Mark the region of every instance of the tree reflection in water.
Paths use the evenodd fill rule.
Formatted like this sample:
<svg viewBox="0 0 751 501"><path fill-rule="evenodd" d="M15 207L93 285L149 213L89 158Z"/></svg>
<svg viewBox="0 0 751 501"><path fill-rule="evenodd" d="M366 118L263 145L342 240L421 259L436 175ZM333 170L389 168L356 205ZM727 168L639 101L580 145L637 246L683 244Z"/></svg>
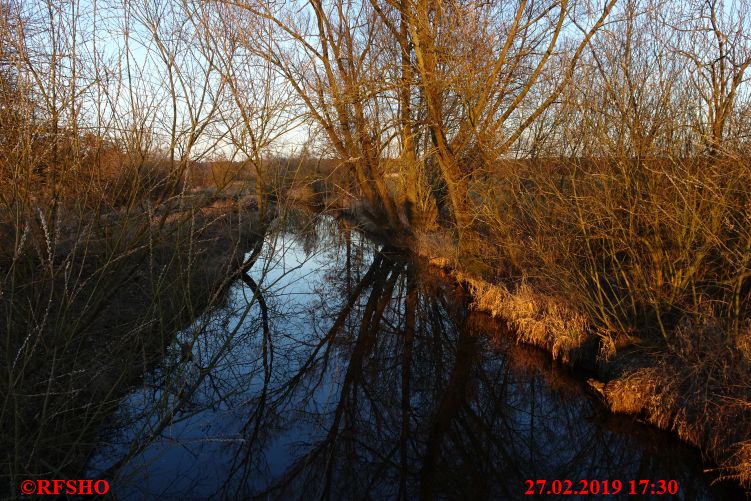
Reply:
<svg viewBox="0 0 751 501"><path fill-rule="evenodd" d="M321 217L314 223L293 219L293 227L269 236L253 267L230 292L226 306L198 320L192 329L179 333L174 352L124 402L109 435L115 437L92 461L92 470L112 476L113 491L123 497L160 496L184 497L345 499L524 498L526 479L571 479L578 488L578 479L677 479L684 499L715 498L719 491L709 486L694 453L661 434L623 419L604 416L576 379L538 352L515 345L498 333L498 326L470 312L466 293L389 246L379 246L331 219ZM180 356L180 343L192 345L193 361Z"/></svg>

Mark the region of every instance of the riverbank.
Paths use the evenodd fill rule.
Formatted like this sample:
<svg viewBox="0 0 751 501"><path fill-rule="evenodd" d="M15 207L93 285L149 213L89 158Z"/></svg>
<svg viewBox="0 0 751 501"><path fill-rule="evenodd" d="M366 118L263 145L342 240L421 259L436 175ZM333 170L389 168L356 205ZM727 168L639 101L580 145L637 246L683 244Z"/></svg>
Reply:
<svg viewBox="0 0 751 501"><path fill-rule="evenodd" d="M585 380L567 366L551 361L545 351L520 344L498 331L504 326L488 315L470 310L467 289L405 250L374 241L353 226L303 212L291 211L284 226L278 225L267 235L261 255L244 280L233 285L225 306L200 319L207 332L194 344L192 360L181 362L173 350L121 403L111 427L90 464L92 475L110 479L113 494L125 498L155 498L166 491L170 496L243 499L259 498L286 499L325 497L334 499L393 498L442 498L515 499L523 496L527 479L621 479L628 492L627 479L640 479L645 471L657 479L674 479L685 499L743 499L730 485L711 486L711 475L703 475L698 452L656 429L608 412L587 394ZM256 304L250 300L254 282L263 292ZM190 340L195 331L184 330L177 339Z"/></svg>
<svg viewBox="0 0 751 501"><path fill-rule="evenodd" d="M0 314L6 321L7 334L2 339L7 366L2 379L4 405L0 413L2 457L3 490L15 497L22 479L79 478L103 423L118 404L123 393L165 355L177 332L207 310L221 305L226 289L237 277L246 252L263 239L263 227L252 199L197 191L142 210L123 208L97 214L60 208L54 230L40 212L36 219L30 218L20 244L2 254L3 268L8 269L6 300L0 306Z"/></svg>
<svg viewBox="0 0 751 501"><path fill-rule="evenodd" d="M751 493L751 353L748 337L739 337L735 345L728 344L720 322L700 325L686 321L677 325L670 343L637 332L607 333L598 328L596 321L562 298L536 287L532 280L522 277L496 281L487 279L472 268L476 263L463 264L446 240L447 236L437 233L418 235L413 251L465 285L473 297L472 308L491 315L505 323L518 342L536 346L548 351L553 358L595 374L588 384L611 412L631 415L658 428L674 433L683 441L700 449L707 462L717 465L718 478L737 482Z"/></svg>

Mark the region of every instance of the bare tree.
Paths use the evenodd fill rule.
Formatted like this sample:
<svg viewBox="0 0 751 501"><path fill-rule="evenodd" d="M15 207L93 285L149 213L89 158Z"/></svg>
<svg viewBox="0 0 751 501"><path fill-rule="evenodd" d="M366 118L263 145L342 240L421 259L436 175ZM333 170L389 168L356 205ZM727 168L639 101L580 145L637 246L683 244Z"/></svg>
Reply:
<svg viewBox="0 0 751 501"><path fill-rule="evenodd" d="M692 2L680 20L680 26L672 27L684 35L679 39L676 49L691 66L690 75L691 83L704 105L696 124L706 148L713 154L720 152L724 146L724 141L738 95L747 79L746 72L751 64L751 38L747 2L725 2L721 0L710 0L699 2Z"/></svg>

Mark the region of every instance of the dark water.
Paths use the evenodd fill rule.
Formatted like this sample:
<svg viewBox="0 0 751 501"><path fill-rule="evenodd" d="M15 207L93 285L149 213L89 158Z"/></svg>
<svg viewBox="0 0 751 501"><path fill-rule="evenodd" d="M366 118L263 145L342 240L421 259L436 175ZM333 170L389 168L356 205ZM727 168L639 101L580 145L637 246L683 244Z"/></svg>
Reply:
<svg viewBox="0 0 751 501"><path fill-rule="evenodd" d="M267 237L261 254L246 278L232 286L226 305L179 334L169 356L124 400L99 452L91 461L91 475L107 474L113 494L122 499L270 498L275 499L523 499L528 479L571 480L576 490L580 479L623 481L622 499L630 479L677 480L679 496L660 496L655 499L735 499L739 493L710 485L711 477L703 473L697 453L660 432L622 417L608 416L584 390L583 383L541 353L509 342L495 322L468 310L468 299L462 291L390 249L372 242L324 217L313 222L302 219Z"/></svg>

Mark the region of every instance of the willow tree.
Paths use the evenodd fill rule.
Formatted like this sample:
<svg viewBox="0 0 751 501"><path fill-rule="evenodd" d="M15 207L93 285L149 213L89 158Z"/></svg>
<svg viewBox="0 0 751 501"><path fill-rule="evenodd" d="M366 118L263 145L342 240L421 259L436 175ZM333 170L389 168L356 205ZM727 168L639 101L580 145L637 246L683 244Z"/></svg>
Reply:
<svg viewBox="0 0 751 501"><path fill-rule="evenodd" d="M273 64L286 79L306 109L309 117L324 133L336 156L351 173L365 201L378 219L383 219L391 227L402 227L395 199L386 184L386 165L384 159L392 141L391 122L392 111L390 101L396 86L386 77L388 60L384 57L387 51L383 44L383 24L370 4L339 0L328 2L315 0L308 2L229 2L233 6L257 17L258 23L265 22L266 30L263 34L248 33L258 54Z"/></svg>
<svg viewBox="0 0 751 501"><path fill-rule="evenodd" d="M220 82L219 97L220 105L218 111L223 151L232 160L241 159L240 169L252 169L255 176L255 190L259 213L263 219L268 215L269 177L269 158L280 140L297 122L297 109L285 79L275 71L270 61L256 53L254 40L247 33L263 34L269 24L233 9L221 8L201 2L185 3L189 21L194 24L197 35L194 43L213 69L218 73Z"/></svg>
<svg viewBox="0 0 751 501"><path fill-rule="evenodd" d="M304 3L255 1L230 3L268 22L274 29L265 36L256 36L257 49L284 74L345 164L349 165L365 200L379 211L391 225L400 226L397 205L385 181L385 159L399 160L404 174L429 162L437 165L445 187L460 239L472 222L469 179L479 168L491 169L498 158L509 152L522 135L555 101L572 78L574 67L594 34L601 27L617 0L608 0L598 12L584 11L571 0L536 2L521 0L514 4L497 0L445 2L422 0L355 1L349 0L313 0ZM428 138L428 144L420 148L420 138Z"/></svg>
<svg viewBox="0 0 751 501"><path fill-rule="evenodd" d="M577 62L586 46L608 16L616 1L609 0L596 15L581 11L575 3L567 0L540 2L521 0L514 4L498 1L433 2L426 0L392 0L391 5L399 10L409 38L408 48L413 51L415 82L425 105L427 118L426 123L434 147L430 154L435 156L447 188L459 237L472 225L469 181L476 171L490 169L501 156L508 153L536 120L552 105L570 82ZM575 26L585 27L577 39Z"/></svg>

